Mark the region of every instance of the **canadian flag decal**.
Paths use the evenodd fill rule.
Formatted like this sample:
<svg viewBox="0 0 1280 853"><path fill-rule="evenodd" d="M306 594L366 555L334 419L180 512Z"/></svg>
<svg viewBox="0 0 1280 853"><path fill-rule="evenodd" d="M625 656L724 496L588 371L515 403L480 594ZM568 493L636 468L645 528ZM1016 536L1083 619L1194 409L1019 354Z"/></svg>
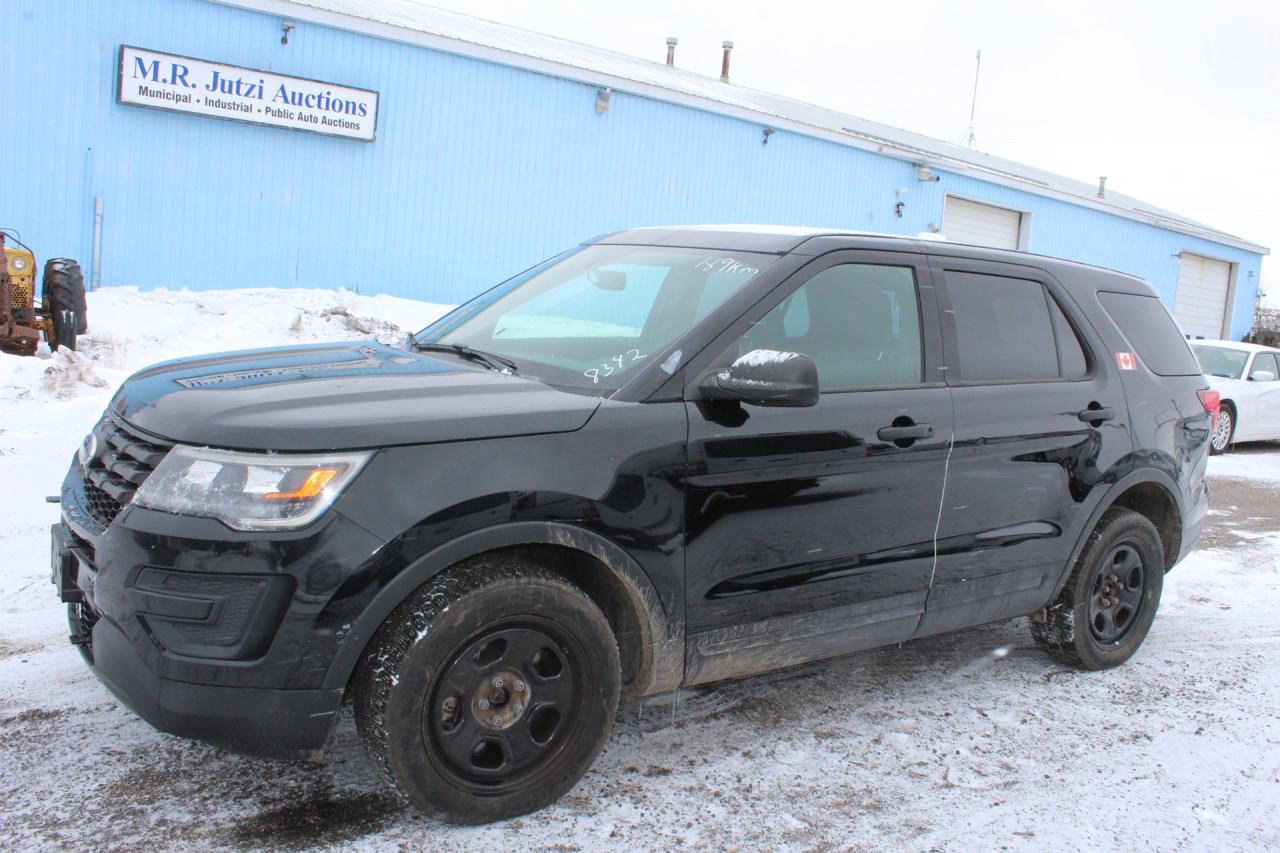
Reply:
<svg viewBox="0 0 1280 853"><path fill-rule="evenodd" d="M1137 361L1135 355L1131 352L1116 352L1116 360L1118 368L1123 371L1132 371L1137 369Z"/></svg>

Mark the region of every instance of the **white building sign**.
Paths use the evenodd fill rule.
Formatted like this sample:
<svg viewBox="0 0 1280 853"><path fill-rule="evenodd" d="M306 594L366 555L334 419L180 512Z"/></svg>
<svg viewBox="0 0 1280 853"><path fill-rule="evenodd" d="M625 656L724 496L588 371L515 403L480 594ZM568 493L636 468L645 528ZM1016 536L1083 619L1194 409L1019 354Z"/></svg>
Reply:
<svg viewBox="0 0 1280 853"><path fill-rule="evenodd" d="M373 142L375 135L379 96L377 92L244 68L121 45L117 101L121 103L331 135Z"/></svg>

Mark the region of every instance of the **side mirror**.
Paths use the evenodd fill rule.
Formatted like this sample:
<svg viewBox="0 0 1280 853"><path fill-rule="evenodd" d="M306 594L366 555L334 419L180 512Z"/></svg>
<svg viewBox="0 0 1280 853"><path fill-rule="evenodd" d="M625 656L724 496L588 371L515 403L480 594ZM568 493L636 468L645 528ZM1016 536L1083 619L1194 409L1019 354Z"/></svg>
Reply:
<svg viewBox="0 0 1280 853"><path fill-rule="evenodd" d="M1264 382L1275 381L1277 377L1274 372L1266 370L1256 370L1248 377L1253 381Z"/></svg>
<svg viewBox="0 0 1280 853"><path fill-rule="evenodd" d="M702 380L698 387L701 399L745 402L760 406L789 407L807 407L815 405L819 399L818 374L815 362L808 355L764 349L756 349L738 358L730 367L711 373Z"/></svg>

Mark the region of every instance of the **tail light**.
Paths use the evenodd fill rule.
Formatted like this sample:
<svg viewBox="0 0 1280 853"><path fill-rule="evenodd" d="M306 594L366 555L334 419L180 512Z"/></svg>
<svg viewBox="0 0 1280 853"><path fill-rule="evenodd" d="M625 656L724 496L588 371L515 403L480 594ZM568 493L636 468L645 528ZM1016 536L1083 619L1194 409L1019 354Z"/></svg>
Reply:
<svg viewBox="0 0 1280 853"><path fill-rule="evenodd" d="M1211 432L1216 430L1220 409L1220 395L1218 391L1207 389L1202 389L1197 391L1197 395L1206 413L1211 414Z"/></svg>

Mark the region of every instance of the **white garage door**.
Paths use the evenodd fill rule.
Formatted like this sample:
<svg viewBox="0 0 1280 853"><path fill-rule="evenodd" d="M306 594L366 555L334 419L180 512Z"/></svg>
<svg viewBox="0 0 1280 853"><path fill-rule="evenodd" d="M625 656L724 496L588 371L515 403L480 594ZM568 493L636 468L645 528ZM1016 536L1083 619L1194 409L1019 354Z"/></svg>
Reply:
<svg viewBox="0 0 1280 853"><path fill-rule="evenodd" d="M1180 258L1174 312L1175 319L1185 335L1215 339L1222 337L1225 319L1231 269L1230 263L1183 252Z"/></svg>
<svg viewBox="0 0 1280 853"><path fill-rule="evenodd" d="M1015 250L1019 248L1019 235L1021 228L1021 213L1017 211L948 196L945 201L942 231L948 241L976 245Z"/></svg>

